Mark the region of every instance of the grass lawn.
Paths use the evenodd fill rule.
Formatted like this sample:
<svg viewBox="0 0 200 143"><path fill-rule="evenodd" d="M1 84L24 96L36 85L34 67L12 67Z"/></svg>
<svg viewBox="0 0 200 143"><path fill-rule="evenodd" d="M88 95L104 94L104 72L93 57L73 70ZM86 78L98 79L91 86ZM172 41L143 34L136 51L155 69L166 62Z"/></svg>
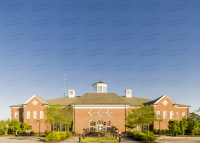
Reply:
<svg viewBox="0 0 200 143"><path fill-rule="evenodd" d="M118 140L113 137L99 137L99 139L98 141L98 137L85 137L85 139L81 139L81 142L120 142Z"/></svg>

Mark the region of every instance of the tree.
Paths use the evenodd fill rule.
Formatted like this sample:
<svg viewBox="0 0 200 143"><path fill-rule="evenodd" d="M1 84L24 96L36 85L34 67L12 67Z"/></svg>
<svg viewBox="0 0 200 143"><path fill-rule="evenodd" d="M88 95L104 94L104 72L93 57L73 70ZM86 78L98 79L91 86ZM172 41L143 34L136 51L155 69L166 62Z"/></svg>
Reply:
<svg viewBox="0 0 200 143"><path fill-rule="evenodd" d="M67 127L68 131L69 131L69 127L71 126L73 119L73 109L71 108L68 107L70 106L65 106L62 111L61 111L63 116L64 116L62 119L63 125L65 128L65 132Z"/></svg>
<svg viewBox="0 0 200 143"><path fill-rule="evenodd" d="M157 121L156 117L156 114L155 114L153 105L149 105L143 106L144 105L140 106L140 109L139 109L142 116L139 117L139 121L140 120L142 125L147 125L148 127L148 137L149 135L149 127L156 119ZM161 118L160 116L159 118Z"/></svg>
<svg viewBox="0 0 200 143"><path fill-rule="evenodd" d="M141 105L136 107L140 107L137 109L132 109L131 111L133 112L128 112L128 114L126 118L124 119L127 121L127 125L125 126L129 127L133 127L137 125L139 125L141 127L143 125L147 125L148 127L148 137L149 135L149 126L156 120L155 115L156 117L154 110L153 105L149 105L143 106L145 105Z"/></svg>
<svg viewBox="0 0 200 143"><path fill-rule="evenodd" d="M177 120L169 120L168 125L169 131L173 133L176 132L178 132L180 129L179 124Z"/></svg>
<svg viewBox="0 0 200 143"><path fill-rule="evenodd" d="M128 114L126 118L124 119L128 122L127 123L126 127L131 128L133 128L138 125L141 126L141 120L139 120L140 116L142 116L142 114L141 114L139 109L141 108L137 108L138 107L140 106L135 106L137 107L133 109L132 108L131 112L128 112Z"/></svg>
<svg viewBox="0 0 200 143"><path fill-rule="evenodd" d="M32 129L32 126L25 122L23 122L22 125L22 130L26 132L28 132L26 131Z"/></svg>
<svg viewBox="0 0 200 143"><path fill-rule="evenodd" d="M186 130L188 126L188 122L186 118L184 118L180 121L179 120L180 131L181 129L183 136L184 134L185 129Z"/></svg>
<svg viewBox="0 0 200 143"><path fill-rule="evenodd" d="M54 135L54 124L57 120L58 114L58 107L60 107L60 104L55 105L54 103L54 105L46 106L44 109L44 113L46 118L45 121L47 123L51 123L49 124L53 125L53 137Z"/></svg>
<svg viewBox="0 0 200 143"><path fill-rule="evenodd" d="M200 116L194 112L190 113L189 114L189 121L197 121L200 125ZM197 109L196 112L198 111Z"/></svg>
<svg viewBox="0 0 200 143"><path fill-rule="evenodd" d="M198 121L189 121L188 124L188 128L187 128L189 132L196 133L198 133L200 128L199 127Z"/></svg>
<svg viewBox="0 0 200 143"><path fill-rule="evenodd" d="M23 124L16 119L15 119L13 120L12 120L9 128L16 132L16 136L17 134L17 132L20 128L21 130L21 124Z"/></svg>
<svg viewBox="0 0 200 143"><path fill-rule="evenodd" d="M3 134L4 133L5 135L5 120L1 120L0 123L0 133Z"/></svg>

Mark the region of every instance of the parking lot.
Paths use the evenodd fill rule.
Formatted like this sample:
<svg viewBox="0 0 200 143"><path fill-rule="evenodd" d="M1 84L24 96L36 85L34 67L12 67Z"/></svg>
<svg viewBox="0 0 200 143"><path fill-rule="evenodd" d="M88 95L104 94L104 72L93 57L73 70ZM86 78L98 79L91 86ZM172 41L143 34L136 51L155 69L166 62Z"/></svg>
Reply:
<svg viewBox="0 0 200 143"><path fill-rule="evenodd" d="M34 143L38 142L42 143L46 141L44 141L44 138L40 137L17 137L11 136L13 137L0 137L0 143Z"/></svg>

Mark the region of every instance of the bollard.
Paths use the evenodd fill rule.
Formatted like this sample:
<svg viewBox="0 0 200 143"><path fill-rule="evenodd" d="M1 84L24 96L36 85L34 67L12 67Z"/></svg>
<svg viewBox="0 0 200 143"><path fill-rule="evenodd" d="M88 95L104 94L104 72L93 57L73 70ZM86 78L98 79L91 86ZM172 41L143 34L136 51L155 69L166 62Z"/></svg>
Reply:
<svg viewBox="0 0 200 143"><path fill-rule="evenodd" d="M113 136L114 138L114 134L113 132Z"/></svg>
<svg viewBox="0 0 200 143"><path fill-rule="evenodd" d="M121 134L119 134L119 142L121 142Z"/></svg>
<svg viewBox="0 0 200 143"><path fill-rule="evenodd" d="M117 139L117 134L115 134L115 138Z"/></svg>
<svg viewBox="0 0 200 143"><path fill-rule="evenodd" d="M84 132L83 134L83 140L84 138Z"/></svg>
<svg viewBox="0 0 200 143"><path fill-rule="evenodd" d="M79 142L81 142L81 134L79 134Z"/></svg>

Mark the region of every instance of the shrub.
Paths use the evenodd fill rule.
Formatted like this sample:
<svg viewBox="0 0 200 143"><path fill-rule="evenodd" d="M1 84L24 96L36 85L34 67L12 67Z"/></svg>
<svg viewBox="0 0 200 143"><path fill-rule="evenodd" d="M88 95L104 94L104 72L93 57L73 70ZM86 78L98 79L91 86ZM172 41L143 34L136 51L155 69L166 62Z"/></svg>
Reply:
<svg viewBox="0 0 200 143"><path fill-rule="evenodd" d="M156 139L157 138L153 136L149 136L147 140L150 141L155 141Z"/></svg>
<svg viewBox="0 0 200 143"><path fill-rule="evenodd" d="M165 133L168 134L169 132L169 130L167 129L165 129Z"/></svg>
<svg viewBox="0 0 200 143"><path fill-rule="evenodd" d="M153 131L149 131L149 136L154 136L154 135ZM148 135L148 131L147 130L143 130L142 132Z"/></svg>
<svg viewBox="0 0 200 143"><path fill-rule="evenodd" d="M34 131L33 129L30 133L30 135L35 135L36 133L35 129Z"/></svg>
<svg viewBox="0 0 200 143"><path fill-rule="evenodd" d="M154 129L154 134L158 134L158 130L156 129Z"/></svg>
<svg viewBox="0 0 200 143"><path fill-rule="evenodd" d="M133 137L140 137L140 131L133 131L132 134L133 132Z"/></svg>
<svg viewBox="0 0 200 143"><path fill-rule="evenodd" d="M73 134L77 133L75 131L71 131L72 135Z"/></svg>
<svg viewBox="0 0 200 143"><path fill-rule="evenodd" d="M53 137L53 132L49 133L45 138L46 141L51 140L60 140L61 139L60 132L54 131L54 135Z"/></svg>
<svg viewBox="0 0 200 143"><path fill-rule="evenodd" d="M60 133L61 140L62 139L67 137L67 135L65 131L63 131L61 132Z"/></svg>
<svg viewBox="0 0 200 143"><path fill-rule="evenodd" d="M162 132L161 131L159 128L157 131L158 134Z"/></svg>
<svg viewBox="0 0 200 143"><path fill-rule="evenodd" d="M165 135L166 133L164 129L162 129L161 132L161 134Z"/></svg>
<svg viewBox="0 0 200 143"><path fill-rule="evenodd" d="M72 135L73 134L69 131L66 131L66 133L67 137L71 137Z"/></svg>
<svg viewBox="0 0 200 143"><path fill-rule="evenodd" d="M144 133L141 133L140 135L140 139L145 140L149 139L148 138L148 135Z"/></svg>

